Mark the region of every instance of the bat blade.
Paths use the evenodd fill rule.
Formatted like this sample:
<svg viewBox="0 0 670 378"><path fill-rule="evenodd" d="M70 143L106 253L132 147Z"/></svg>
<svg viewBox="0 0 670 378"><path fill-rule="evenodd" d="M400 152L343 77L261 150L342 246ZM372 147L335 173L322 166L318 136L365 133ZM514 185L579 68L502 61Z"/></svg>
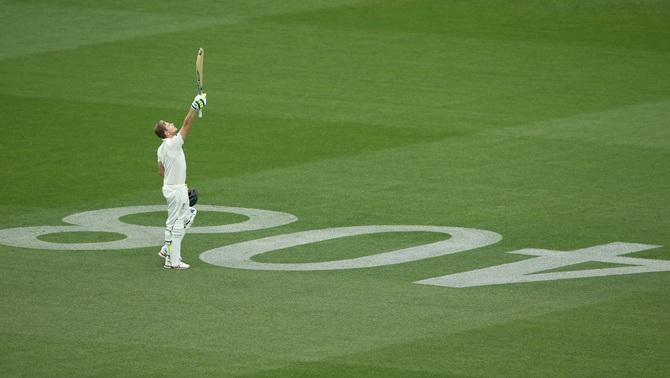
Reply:
<svg viewBox="0 0 670 378"><path fill-rule="evenodd" d="M204 72L204 48L199 48L197 52L196 61L196 80L197 84L198 94L203 94ZM198 115L201 119L202 115L202 109L200 109Z"/></svg>

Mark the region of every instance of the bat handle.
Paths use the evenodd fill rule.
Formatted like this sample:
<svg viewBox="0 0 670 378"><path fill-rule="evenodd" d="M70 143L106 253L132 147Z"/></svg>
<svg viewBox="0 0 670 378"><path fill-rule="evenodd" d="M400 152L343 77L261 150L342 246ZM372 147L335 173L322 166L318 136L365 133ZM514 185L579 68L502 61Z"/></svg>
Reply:
<svg viewBox="0 0 670 378"><path fill-rule="evenodd" d="M198 111L198 117L201 118L202 118L202 109L201 107ZM200 88L198 91L198 95L202 95L202 91Z"/></svg>

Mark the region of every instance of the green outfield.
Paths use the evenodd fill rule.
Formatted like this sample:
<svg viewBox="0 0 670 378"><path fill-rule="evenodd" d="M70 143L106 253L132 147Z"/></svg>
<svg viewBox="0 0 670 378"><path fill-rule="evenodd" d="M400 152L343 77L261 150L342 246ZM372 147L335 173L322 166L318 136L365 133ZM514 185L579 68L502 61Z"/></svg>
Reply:
<svg viewBox="0 0 670 378"><path fill-rule="evenodd" d="M2 117L0 224L0 376L252 376L274 377L553 376L662 377L670 371L670 1L658 0L416 0L164 1L0 0L0 113ZM184 147L188 162L188 184L200 190L200 211L194 228L244 224L256 218L212 206L261 210L294 217L280 225L237 232L189 233L182 246L189 271L168 271L157 254L163 232L131 236L142 226L162 227L166 215L156 163L155 122L162 118L180 125L196 92L195 55L198 46L206 49L204 85L208 100L203 118L195 121ZM428 226L467 229L490 238L476 246L454 232L440 233L417 227L393 232L369 232L299 243L308 234L363 226ZM122 215L123 229L98 210L157 205ZM246 267L227 266L242 246L254 245ZM62 220L78 213L89 214L97 228ZM399 260L357 265L411 247ZM350 268L320 269L338 261L353 264ZM441 256L418 259L420 247ZM133 239L136 246L107 249ZM291 237L295 246L283 247L278 241ZM65 245L62 251L38 245ZM448 254L437 245L459 249Z"/></svg>

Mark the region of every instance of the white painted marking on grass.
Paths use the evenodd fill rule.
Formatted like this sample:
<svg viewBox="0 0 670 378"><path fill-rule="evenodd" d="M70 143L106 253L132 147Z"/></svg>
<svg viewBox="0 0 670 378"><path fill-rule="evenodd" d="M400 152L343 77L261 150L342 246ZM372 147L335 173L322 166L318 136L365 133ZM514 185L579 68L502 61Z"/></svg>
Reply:
<svg viewBox="0 0 670 378"><path fill-rule="evenodd" d="M74 214L63 218L64 221L73 225L57 226L43 226L15 228L0 230L0 244L25 248L55 250L109 250L138 248L159 245L163 243L163 235L164 227L141 226L122 222L120 218L127 215L151 212L166 211L165 205L153 205L151 206L135 206L96 210ZM287 213L265 210L244 208L202 205L197 208L204 211L231 213L243 215L250 219L238 223L215 226L195 226L189 229L187 233L198 233L202 234L217 233L231 233L263 229L281 226L297 221L297 217ZM70 232L100 232L115 233L125 235L124 239L106 242L88 243L57 243L38 240L39 236L56 233L68 233Z"/></svg>
<svg viewBox="0 0 670 378"><path fill-rule="evenodd" d="M238 223L215 226L194 226L187 232L204 234L213 233L231 233L265 229L284 225L295 222L299 219L291 214L274 211L248 208L230 207L207 205L198 205L197 210L205 212L209 211L238 214L248 217L250 219ZM123 222L119 219L124 216L152 212L166 212L166 207L162 205L153 205L149 206L135 206L96 210L71 215L63 218L65 222L83 226L122 229L131 228L137 230L158 231L163 232L164 227L159 227L135 225Z"/></svg>
<svg viewBox="0 0 670 378"><path fill-rule="evenodd" d="M306 271L363 268L397 264L460 252L477 248L496 243L502 239L501 235L490 231L465 228L430 226L402 225L373 225L367 226L332 228L299 232L268 237L234 244L214 249L204 252L199 256L201 260L213 265L234 268L257 270ZM341 260L313 263L263 263L251 261L251 257L267 252L334 239L367 234L386 233L391 232L431 232L448 234L452 237L447 240L363 257Z"/></svg>
<svg viewBox="0 0 670 378"><path fill-rule="evenodd" d="M368 225L363 226L332 228L291 233L242 242L209 250L200 255L201 260L212 265L251 270L308 271L366 268L404 263L471 250L493 244L501 240L501 235L491 231L454 227L409 225ZM505 284L670 271L670 261L627 257L619 255L661 247L656 245L616 242L607 244L565 252L531 248L508 252L536 257L522 261L416 281L417 284L458 288ZM71 225L23 227L0 230L0 244L24 248L54 250L109 250L138 248L160 245L163 241L163 227L144 226L125 223L119 218L133 214L165 211L165 205L122 207L89 211L66 216L63 220ZM360 235L393 232L430 232L448 234L451 238L443 241L356 258L314 263L263 263L252 261L252 257L268 252L334 239ZM297 217L287 213L256 209L201 205L198 210L239 214L248 217L246 221L233 224L193 227L189 229L189 233L230 233L263 229L280 226L297 221ZM123 234L125 238L121 240L92 243L56 243L39 240L40 236L57 233L70 233L75 232L93 232ZM628 265L623 267L556 272L550 271L586 262L601 262Z"/></svg>
<svg viewBox="0 0 670 378"><path fill-rule="evenodd" d="M620 255L661 247L657 245L616 242L567 252L540 249L525 249L509 252L514 254L529 255L538 257L517 262L417 281L415 283L428 285L458 288L504 284L545 281L643 273L653 272L670 271L670 261L627 257L621 257ZM559 272L539 273L586 262L599 262L632 265L628 267L619 267Z"/></svg>

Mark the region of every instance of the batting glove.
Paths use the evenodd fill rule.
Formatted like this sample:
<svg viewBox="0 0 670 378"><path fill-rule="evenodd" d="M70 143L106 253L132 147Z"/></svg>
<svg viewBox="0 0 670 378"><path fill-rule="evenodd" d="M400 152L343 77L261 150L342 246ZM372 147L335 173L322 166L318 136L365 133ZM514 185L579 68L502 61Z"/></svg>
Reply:
<svg viewBox="0 0 670 378"><path fill-rule="evenodd" d="M207 102L206 99L206 93L201 94L203 95L196 95L194 99L191 106L194 110L198 110L203 108L205 107Z"/></svg>

